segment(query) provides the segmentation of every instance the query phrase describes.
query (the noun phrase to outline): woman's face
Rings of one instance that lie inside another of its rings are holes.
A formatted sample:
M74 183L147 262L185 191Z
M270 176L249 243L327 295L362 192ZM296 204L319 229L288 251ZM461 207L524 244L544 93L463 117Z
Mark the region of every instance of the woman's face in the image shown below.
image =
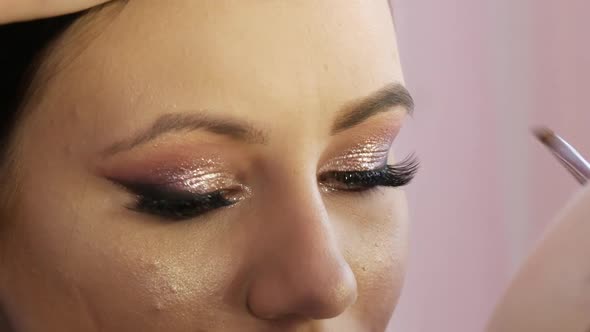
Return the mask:
M42 67L35 96L16 135L15 197L2 233L1 301L17 331L384 331L395 306L402 283L406 250L406 201L400 188L370 187L384 178L382 165L397 163L389 151L410 106L402 81L390 11L386 1L336 0L283 1L177 0L117 2L87 16L60 39Z

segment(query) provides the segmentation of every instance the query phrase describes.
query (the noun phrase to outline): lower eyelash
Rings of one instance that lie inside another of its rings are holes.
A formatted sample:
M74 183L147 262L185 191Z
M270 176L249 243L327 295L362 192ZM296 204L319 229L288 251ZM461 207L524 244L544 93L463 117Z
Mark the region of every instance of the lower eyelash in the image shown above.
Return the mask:
M419 161L412 155L396 165L386 165L379 169L368 171L347 171L343 172L339 171L326 172L320 176L320 181L333 189L351 191L359 191L368 189L379 186L392 187L399 187L407 185L414 177L419 168Z

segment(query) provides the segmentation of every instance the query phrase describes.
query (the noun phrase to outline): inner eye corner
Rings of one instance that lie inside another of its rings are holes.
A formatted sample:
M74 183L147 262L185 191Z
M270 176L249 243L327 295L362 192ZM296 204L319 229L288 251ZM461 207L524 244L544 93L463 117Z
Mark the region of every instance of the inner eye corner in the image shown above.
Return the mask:
M316 178L318 182L322 182L327 180L328 178L328 173L331 171L325 171L318 174L317 174Z

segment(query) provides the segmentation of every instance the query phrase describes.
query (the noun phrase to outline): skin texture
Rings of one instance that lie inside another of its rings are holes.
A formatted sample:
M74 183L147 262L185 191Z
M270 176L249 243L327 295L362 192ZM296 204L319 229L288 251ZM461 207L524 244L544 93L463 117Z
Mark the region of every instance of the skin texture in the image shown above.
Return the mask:
M29 20L65 14L82 10L107 2L107 0L2 0L0 3L0 23L9 23L19 21Z
M27 115L17 129L10 207L3 207L2 254L0 281L0 300L16 331L383 331L392 315L402 284L406 252L407 209L404 193L400 188L379 188L365 192L324 191L318 183L318 170L381 134L391 144L407 113L401 106L375 115L355 127L330 135L333 122L347 105L390 84L403 82L389 8L386 1L307 0L303 1L147 0L112 4L84 18L57 41L35 81L36 93L27 105ZM107 177L128 175L130 169L142 173L159 163L174 165L209 158L222 161L224 172L248 185L250 192L241 203L183 222L174 222L128 209L135 198ZM129 150L109 149L150 127L159 116L172 113L203 114L246 121L265 135L265 144L240 141L202 130L170 132Z

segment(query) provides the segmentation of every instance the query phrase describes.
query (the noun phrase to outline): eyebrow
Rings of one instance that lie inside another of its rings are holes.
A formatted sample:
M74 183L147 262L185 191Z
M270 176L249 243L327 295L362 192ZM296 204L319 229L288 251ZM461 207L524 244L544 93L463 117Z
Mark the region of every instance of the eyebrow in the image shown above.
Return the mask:
M358 125L376 115L383 112L393 111L397 107L403 107L411 115L414 109L414 102L412 97L408 90L402 85L398 83L391 83L372 94L348 105L337 117L332 128L333 135Z
M148 129L141 132L131 140L118 142L107 148L104 152L107 156L128 150L152 140L164 134L171 132L205 130L217 134L229 137L236 140L254 144L265 144L267 140L267 134L262 131L255 128L247 122L234 119L224 118L217 116L213 116L203 111L199 112L163 114Z
M256 128L247 122L231 118L225 118L202 111L198 112L165 114L156 119L152 125L129 140L120 141L113 144L103 151L105 155L111 155L128 150L153 140L161 135L172 132L204 130L250 144L266 144L268 140L268 134L264 131ZM356 126L380 113L393 110L398 106L404 107L410 115L414 108L414 102L408 90L402 85L398 83L391 83L370 95L347 105L337 117L331 130L331 134L333 135Z

